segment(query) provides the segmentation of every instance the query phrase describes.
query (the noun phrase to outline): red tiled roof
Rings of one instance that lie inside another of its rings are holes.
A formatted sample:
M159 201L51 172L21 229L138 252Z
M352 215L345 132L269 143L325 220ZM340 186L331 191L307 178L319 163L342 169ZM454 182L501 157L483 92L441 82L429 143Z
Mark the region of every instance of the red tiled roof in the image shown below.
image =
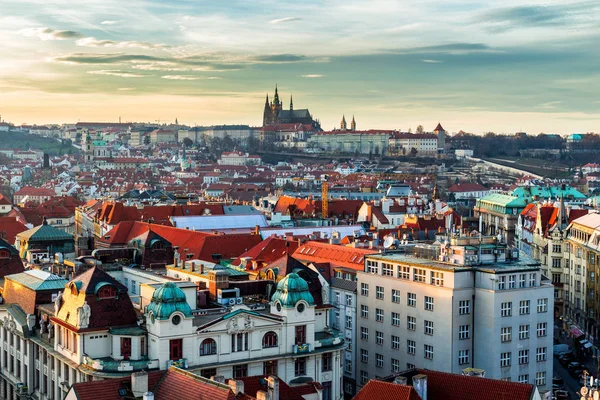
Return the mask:
M441 123L438 123L438 124L434 130L434 132L441 131L445 131L443 127L442 128Z
M372 216L376 217L379 222L383 224L388 224L389 222L388 218L384 215L381 209L375 206L371 206L370 209L371 207Z
M375 380L370 380L358 393L352 400L422 400L416 392L413 387L409 386ZM444 396L439 399L450 399ZM429 397L433 399L435 397Z
M0 238L4 238L8 243L14 243L16 235L29 229L15 217L0 217Z
M123 378L100 380L99 381L81 382L73 384L72 388L77 400L95 400L99 399L106 400L122 400L124 397L119 394L119 390L124 388L129 389L131 388L131 376ZM166 372L167 371L154 371L148 373L148 389L151 390L156 387L157 384Z
M371 249L360 249L339 245L310 241L303 244L293 253L293 257L299 260L317 263L329 263L334 267L345 267L356 270L364 270L364 255L373 254L379 251Z
M477 183L459 183L451 186L447 191L449 192L460 193L478 191L487 191L488 189L481 185Z
M233 262L234 265L240 265L241 259L247 257L259 263L259 264L272 262L287 254L293 254L299 245L298 241L290 241L271 236L262 241L249 250L240 255L238 259Z
M18 196L48 196L52 197L57 195L56 194L53 190L45 188L38 188L29 186L25 186L20 190L13 195Z
M157 388L154 393L156 400L179 399L188 399L235 400L236 397L227 384L221 384L216 382L177 368L171 367L159 382Z
M7 197L0 193L0 205L10 205L12 204L10 200Z
M298 386L291 387L279 378L279 394L281 400L304 400L303 395L316 394L318 393L314 385L310 384L311 383ZM257 391L267 391L268 389L266 378L269 376L265 375L263 376L256 376L239 378L235 379L244 382L244 393L247 397L256 398Z

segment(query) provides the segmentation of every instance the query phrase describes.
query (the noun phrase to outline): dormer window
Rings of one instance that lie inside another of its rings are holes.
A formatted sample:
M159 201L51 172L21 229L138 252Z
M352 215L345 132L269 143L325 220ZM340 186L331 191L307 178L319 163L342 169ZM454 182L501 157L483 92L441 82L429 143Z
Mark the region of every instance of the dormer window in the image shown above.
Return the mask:
M97 293L98 297L99 300L110 299L115 299L117 295L117 291L115 287L111 285L105 285L99 289Z
M10 256L10 254L8 250L4 249L0 249L0 259L8 259Z

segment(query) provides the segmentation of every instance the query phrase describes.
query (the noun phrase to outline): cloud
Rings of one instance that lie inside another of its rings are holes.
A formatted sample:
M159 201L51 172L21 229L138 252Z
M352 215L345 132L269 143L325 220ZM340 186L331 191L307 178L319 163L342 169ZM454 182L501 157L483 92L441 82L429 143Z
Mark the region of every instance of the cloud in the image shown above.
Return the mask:
M446 54L459 55L483 52L494 52L488 45L481 43L451 43L449 44L436 45L430 46L417 47L402 49L394 51L400 54Z
M57 62L77 64L120 64L125 62L144 61L161 61L161 58L147 55L131 55L120 53L111 54L93 53L76 53L74 54L56 57L52 59Z
M63 40L76 39L84 36L80 33L75 31L67 30L56 30L46 27L40 27L38 28L30 28L22 30L21 33L29 37L37 37L42 40L46 41L57 40Z
M441 63L444 61L432 59L422 59L421 61L425 63L430 63L434 64L437 63Z
M563 102L561 101L552 101L543 103L537 105L536 108L543 109L554 109Z
M199 80L203 78L197 76L183 75L167 75L160 77L164 79L175 80L188 80L186 81Z
M134 87L133 87L123 87L116 89L119 91L133 91L138 89Z
M325 76L326 75L316 74L305 74L307 75L302 75L299 77L306 78L321 78Z
M122 20L106 20L101 22L101 25L115 25L120 23L124 21Z
M101 75L109 76L113 76L125 78L142 78L148 76L146 75L138 74L117 70L98 70L94 71L87 71L88 74Z
M271 63L286 63L293 62L306 61L307 57L303 55L293 54L275 54L271 55L264 55L256 56L250 59L258 62Z
M295 17L284 17L286 18L274 19L269 22L272 24L277 24L291 22L297 21L301 20L301 18Z
M103 40L99 40L94 37L86 37L76 41L76 46L91 47L103 47L126 48L156 49L163 49L169 47L163 44L155 44L147 42L133 41L125 41Z

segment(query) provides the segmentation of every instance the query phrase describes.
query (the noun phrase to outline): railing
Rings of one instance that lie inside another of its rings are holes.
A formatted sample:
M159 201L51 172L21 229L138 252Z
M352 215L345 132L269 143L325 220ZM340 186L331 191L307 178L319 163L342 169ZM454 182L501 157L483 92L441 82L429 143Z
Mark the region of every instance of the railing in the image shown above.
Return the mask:
M294 354L309 353L311 350L311 346L309 343L305 343L303 344L296 344L292 346L292 351Z
M108 357L95 359L85 355L83 359L83 364L92 369L99 371L117 372L122 371L137 371L149 368L159 368L158 360L150 360L146 359L138 360L115 360Z

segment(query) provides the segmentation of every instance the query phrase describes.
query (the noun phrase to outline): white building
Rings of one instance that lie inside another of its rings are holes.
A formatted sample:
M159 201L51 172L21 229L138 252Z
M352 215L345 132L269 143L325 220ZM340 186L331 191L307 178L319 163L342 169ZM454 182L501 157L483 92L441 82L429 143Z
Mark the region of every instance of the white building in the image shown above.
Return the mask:
M220 157L217 161L219 165L233 165L237 166L252 165L260 165L261 161L260 156L256 155L251 155L247 153L238 152L237 150L232 152L223 152Z
M415 247L415 255L399 254L370 255L366 257L365 272L358 272L357 337L357 385L362 387L369 379L416 367L459 374L467 366L486 370L486 377L524 382L537 385L542 392L551 389L553 330L553 287L541 274L539 264L530 259L517 259L518 253L491 237L452 237L449 242Z

